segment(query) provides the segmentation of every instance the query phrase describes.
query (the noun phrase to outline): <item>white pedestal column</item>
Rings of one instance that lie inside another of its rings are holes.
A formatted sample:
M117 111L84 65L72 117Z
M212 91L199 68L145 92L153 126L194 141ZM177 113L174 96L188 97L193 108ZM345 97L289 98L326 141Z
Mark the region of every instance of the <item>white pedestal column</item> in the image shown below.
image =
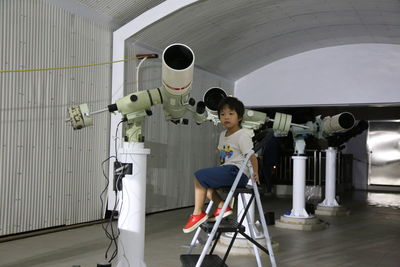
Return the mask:
M292 209L290 215L283 215L280 219L275 222L276 227L290 229L295 230L310 231L324 229L327 225L313 215L308 214L305 209L305 186L306 164L307 156L293 156L293 190Z
M305 205L305 182L306 168L306 164L307 156L293 156L293 188L292 207L291 214L286 216L290 217L303 218L307 218L311 216L306 212Z
M123 163L132 163L132 175L126 175L122 180L122 192L119 192L119 212L118 227L120 231L120 236L118 242L118 263L117 267L126 267L130 266L141 267L146 267L144 260L145 214L146 186L146 167L147 155L150 154L150 149L144 149L144 143L132 143L124 142L118 153L118 160Z
M326 151L326 171L325 192L325 198L323 202L318 205L324 206L335 207L340 206L337 202L335 197L336 193L336 158L337 152L335 148L329 147Z
M350 211L345 208L337 203L336 198L336 164L337 152L335 148L329 147L326 151L326 157L325 190L325 197L324 201L318 204L317 208L315 212L317 215L336 216L340 216L349 215Z

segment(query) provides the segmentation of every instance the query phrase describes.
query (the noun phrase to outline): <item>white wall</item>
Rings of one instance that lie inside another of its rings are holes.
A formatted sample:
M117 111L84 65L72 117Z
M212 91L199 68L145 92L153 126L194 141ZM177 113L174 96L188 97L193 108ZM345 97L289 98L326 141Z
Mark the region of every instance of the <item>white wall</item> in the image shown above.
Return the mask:
M102 213L99 196L106 183L100 164L108 156L109 124L109 114L101 114L95 118L94 126L75 132L70 125L64 122L67 116L67 107L87 102L92 110L103 108L109 103L111 84L111 64L94 67L71 69L9 73L0 73L0 225L0 236L51 227L81 223L101 219ZM111 52L112 32L110 28L95 23L43 1L19 0L2 0L0 4L0 70L9 70L72 66L111 61Z
M216 166L218 153L216 151L219 133L222 129L209 122L197 126L193 120L191 114L187 113L190 125L178 125L165 121L164 113L161 104L152 108L153 112L151 117L146 118L143 134L145 135L145 147L152 149L148 158L147 173L146 208L147 213L194 205L194 199L193 172L200 168ZM139 45L131 44L126 46L126 54L129 58L136 54L147 53L158 53L159 59L147 59L142 65L139 75L139 90L151 89L161 86L161 59L162 51L154 51ZM211 87L220 87L225 89L229 94L233 93L234 83L205 71L195 66L191 96L197 101L201 100L205 91ZM125 86L127 94L135 91L136 75L135 67L140 61L131 61L126 64L125 73L126 81Z
M356 44L324 48L310 51L285 58L263 67L237 80L235 84L235 95L244 101L246 106L284 106L317 105L367 104L372 103L400 103L400 45L378 44Z

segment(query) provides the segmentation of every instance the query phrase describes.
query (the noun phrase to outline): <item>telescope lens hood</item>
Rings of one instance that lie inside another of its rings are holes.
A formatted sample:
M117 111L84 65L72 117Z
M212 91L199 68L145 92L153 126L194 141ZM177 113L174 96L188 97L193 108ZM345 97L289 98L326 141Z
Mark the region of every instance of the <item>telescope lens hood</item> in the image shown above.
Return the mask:
M226 97L228 97L227 96L224 90L220 88L216 87L208 89L204 96L204 102L207 108L211 110L212 111L217 111L220 101Z
M339 124L342 128L347 129L348 129L352 128L355 122L354 116L352 114L348 112L343 112L345 113L340 114L339 119Z
M192 65L194 58L193 59L193 54L191 50L185 46L177 44L178 45L173 45L167 48L163 55L164 57L164 62L171 68L177 70L183 70L187 68Z

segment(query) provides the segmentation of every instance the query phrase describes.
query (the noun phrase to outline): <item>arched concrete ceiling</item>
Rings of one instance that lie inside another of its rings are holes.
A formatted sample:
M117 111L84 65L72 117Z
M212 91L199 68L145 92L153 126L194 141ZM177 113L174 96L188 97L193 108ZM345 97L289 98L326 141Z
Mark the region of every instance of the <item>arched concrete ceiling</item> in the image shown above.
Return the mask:
M234 81L255 70L276 60L302 52L314 49L344 44L363 43L377 43L400 44L400 0L200 0L199 2L172 14L145 29L130 40L161 51L171 43L180 42L187 44L192 47L196 55L196 65ZM121 26L164 1L160 0L117 0L109 1L87 0L76 0L74 1L113 21L113 25ZM57 2L62 0L51 0Z
M345 44L360 43L379 43L400 44L400 0L245 0L204 0L183 9L161 20L145 29L133 37L130 41L137 42L160 51L171 43L180 42L191 46L196 55L196 64L209 71L235 81L247 74L278 59L313 49Z

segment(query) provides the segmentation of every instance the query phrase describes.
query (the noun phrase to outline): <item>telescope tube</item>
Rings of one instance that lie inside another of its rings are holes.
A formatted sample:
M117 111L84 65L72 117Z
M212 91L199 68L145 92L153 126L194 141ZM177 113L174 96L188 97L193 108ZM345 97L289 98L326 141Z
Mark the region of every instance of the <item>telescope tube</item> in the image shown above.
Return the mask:
M347 112L343 112L332 117L328 117L324 118L321 124L322 130L325 135L329 135L333 134L337 132L343 131L351 129L354 125L355 123L355 119L353 115L351 113Z
M193 52L189 47L183 44L177 43L169 46L163 51L162 58L162 83L164 90L162 90L164 101L164 109L167 119L175 120L182 118L182 117L186 111L186 106L189 102L190 92L192 88L194 64L195 57Z

